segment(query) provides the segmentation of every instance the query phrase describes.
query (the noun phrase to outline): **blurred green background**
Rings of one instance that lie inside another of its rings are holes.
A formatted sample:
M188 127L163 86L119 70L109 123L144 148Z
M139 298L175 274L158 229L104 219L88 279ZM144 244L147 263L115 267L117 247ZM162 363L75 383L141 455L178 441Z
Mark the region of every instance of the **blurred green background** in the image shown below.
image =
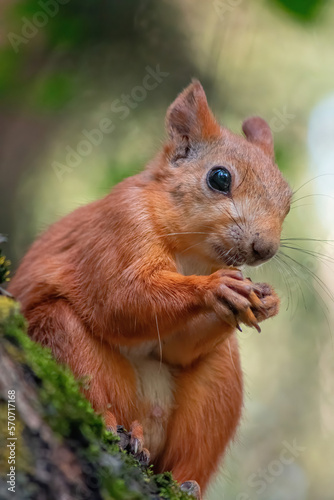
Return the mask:
M287 240L295 249L283 248L279 258L257 270L246 270L255 280L267 280L275 285L282 298L281 316L264 324L262 334L247 330L239 334L245 375L246 400L243 421L236 440L227 455L222 471L212 483L207 500L334 500L334 382L333 245L334 145L334 2L315 0L215 0L211 1L97 0L2 0L0 7L1 26L0 31L0 232L9 238L3 249L15 268L29 245L46 226L79 205L102 196L124 177L139 171L158 149L164 137L164 115L167 107L181 89L195 76L202 81L213 109L222 123L239 133L242 121L247 115L258 114L268 120L274 132L278 164L297 193L284 230L284 238L311 238L318 241ZM150 88L143 89L146 75L154 70L163 73ZM112 121L113 130L101 135L92 133L107 119ZM120 112L121 100L129 99L126 111ZM91 146L82 147L87 134L91 134Z

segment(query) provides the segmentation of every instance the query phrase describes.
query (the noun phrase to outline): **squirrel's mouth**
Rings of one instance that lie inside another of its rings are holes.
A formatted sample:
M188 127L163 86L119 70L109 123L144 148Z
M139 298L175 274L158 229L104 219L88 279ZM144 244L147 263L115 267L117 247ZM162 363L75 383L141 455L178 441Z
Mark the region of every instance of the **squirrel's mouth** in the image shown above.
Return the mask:
M247 257L245 253L241 251L231 250L233 249L227 250L223 247L217 244L214 244L213 247L216 257L218 257L219 262L221 262L228 266L232 266L237 267L242 265L246 263Z

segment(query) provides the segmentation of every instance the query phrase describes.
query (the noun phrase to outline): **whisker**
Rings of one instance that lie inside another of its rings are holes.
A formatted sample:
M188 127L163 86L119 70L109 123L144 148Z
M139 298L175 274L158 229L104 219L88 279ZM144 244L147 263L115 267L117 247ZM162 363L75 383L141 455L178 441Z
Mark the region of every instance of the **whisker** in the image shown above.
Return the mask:
M287 289L289 290L290 295L288 298L292 305L293 303L293 296L291 288L291 285L288 279L289 278L290 279L294 277L295 275L295 270L294 270L292 265L284 261L280 256L281 255L276 255L277 261L280 265L283 272L282 274L284 281L285 279ZM303 291L303 290L299 282L297 282L297 285L301 296L302 296L304 307L306 307L305 297ZM291 312L291 318L293 318L296 313L298 309L299 301L299 294L298 296L298 301L294 310L293 309L292 307ZM288 274L288 278L285 275L286 272Z
M303 275L299 275L295 269L295 276L300 279L304 279L303 280L312 293L316 292L315 296L320 307L324 315L328 328L332 341L333 342L332 330L327 314L329 310L329 309L325 301L318 291L314 287L312 288L309 282ZM283 254L287 257L290 257L285 254ZM287 262L285 264L290 266Z
M291 278L296 276L299 277L297 270L293 265L288 263L280 256L280 261L281 259L282 264L289 273ZM299 281L296 281L299 290L302 297L304 308L306 310L307 310L306 301L303 289ZM298 297L298 301L294 314L298 309L299 299L299 295Z
M318 285L331 300L332 301L334 301L334 297L329 289L326 285L324 281L306 266L295 259L289 255L281 251L279 253L285 257L292 261L314 278ZM306 279L305 277L302 279Z
M309 204L301 204L303 205L299 205L291 207L290 211L291 210L293 210L298 208L307 207L312 207L315 205Z
M242 228L231 214L226 211L223 211L219 205L218 207L219 211L224 215L226 215L237 225L241 232L243 232L243 230ZM210 200L209 196L205 193L204 193L208 200ZM235 207L235 204L234 205Z
M179 253L181 254L185 253L191 249L197 246L202 244L203 242L201 241L199 242L198 242L188 247L181 252Z
M273 261L277 267L283 271L282 274L283 280L285 284L287 291L287 304L286 311L288 311L290 306L290 296L292 299L292 295L291 288L285 275L285 270L286 270L279 260L279 256L277 255L275 255L273 259Z
M232 201L238 216L241 221L242 219L239 213L236 205L233 198L232 197ZM243 232L242 228L240 226L234 218L233 219L241 231ZM245 223L245 220L243 220L243 223Z
M297 251L313 257L313 258L317 258L326 264L328 263L326 262L334 263L334 258L320 252L315 251L307 249L304 249L300 247L296 247L284 244L280 246L282 247L280 248L285 248Z
M239 381L240 377L240 373L237 370L235 366L232 354L230 342L230 339L228 339L229 352L232 365L234 369L236 375Z
M334 243L334 240L322 239L310 238L300 237L298 238L283 238L280 240L281 242L286 241L309 241L327 243Z
M321 193L315 193L317 194L312 194L306 195L302 197L297 199L298 200L294 200L290 203L292 204L307 198L319 196L322 197L330 198L330 199L334 200L334 198L333 196Z
M157 330L159 346L159 356L160 360L159 371L160 372L162 364L162 346L160 334L158 323L157 314L155 314Z
M177 232L164 234L163 237L168 236L180 235L191 234L199 234L204 235L211 234L213 233L207 232L200 232L188 231L190 232L185 231L183 232Z
M300 186L297 190L293 192L293 196L294 195L306 185L313 181L314 180L321 177L328 176L334 176L334 174L328 173L324 173L326 174L321 174L310 179Z
M315 290L317 289L311 287L309 282L304 276L299 274L297 270L293 268L292 267L291 265L284 261L282 257L280 257L285 264L286 266L290 267L294 274L296 278L302 279L306 284L306 285L310 290L312 293L316 292L316 299L324 315L328 328L331 337L332 339L332 331L331 326L328 319L327 313L329 309L323 298L320 294L320 293ZM287 257L290 257L285 254L283 254Z
M247 175L250 167L250 164L248 164L247 167L245 174L242 180L239 184L235 189L236 190L241 186L246 178Z

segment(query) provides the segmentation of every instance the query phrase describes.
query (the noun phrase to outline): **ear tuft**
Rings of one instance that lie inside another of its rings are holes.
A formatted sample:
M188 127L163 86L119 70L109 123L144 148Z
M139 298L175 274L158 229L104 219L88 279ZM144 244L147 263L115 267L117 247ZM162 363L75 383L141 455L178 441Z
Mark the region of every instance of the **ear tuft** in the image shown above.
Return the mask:
M274 158L274 146L272 133L270 128L267 122L263 119L259 117L252 117L247 119L243 122L242 129L248 141L256 145L264 151L269 157Z
M214 117L208 105L204 89L198 80L194 80L175 100L168 109L166 116L166 128L170 138L177 143L186 141L191 143L212 137L220 135L220 126Z

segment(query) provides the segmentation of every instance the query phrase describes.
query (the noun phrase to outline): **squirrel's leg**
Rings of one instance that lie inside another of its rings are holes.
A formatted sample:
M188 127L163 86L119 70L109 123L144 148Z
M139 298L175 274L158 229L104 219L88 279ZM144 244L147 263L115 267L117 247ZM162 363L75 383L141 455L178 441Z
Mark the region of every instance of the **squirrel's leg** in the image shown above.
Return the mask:
M190 480L196 480L202 489L205 489L211 476L216 470L220 459L230 441L234 435L240 418L242 406L242 378L236 337L232 336L220 344L209 354L196 362L193 366L181 371L176 380L175 403L175 409L169 424L167 434L166 447L155 465L157 471L171 470L175 479L181 483Z
M136 382L134 370L129 361L107 343L92 334L65 300L58 299L39 305L24 313L29 323L29 334L33 339L50 348L53 354L58 361L66 364L70 367L76 378L86 378L83 391L95 410L103 415L107 426L115 430L119 422L130 431L132 421L136 420L138 413L136 393Z
M258 323L253 311L262 308L262 302L255 292L257 286L248 280L244 280L242 274L238 269L229 268L219 270L208 276L185 276L173 271L163 270L148 274L137 279L132 287L127 284L126 290L121 287L110 306L110 312L117 303L117 310L111 317L110 322L116 317L119 325L115 325L115 330L122 324L122 333L114 339L120 345L131 346L147 340L156 340L158 329L160 338L164 340L187 325L194 317L212 312L224 323L233 328L238 327L240 322L259 329ZM97 309L96 316L100 315Z

